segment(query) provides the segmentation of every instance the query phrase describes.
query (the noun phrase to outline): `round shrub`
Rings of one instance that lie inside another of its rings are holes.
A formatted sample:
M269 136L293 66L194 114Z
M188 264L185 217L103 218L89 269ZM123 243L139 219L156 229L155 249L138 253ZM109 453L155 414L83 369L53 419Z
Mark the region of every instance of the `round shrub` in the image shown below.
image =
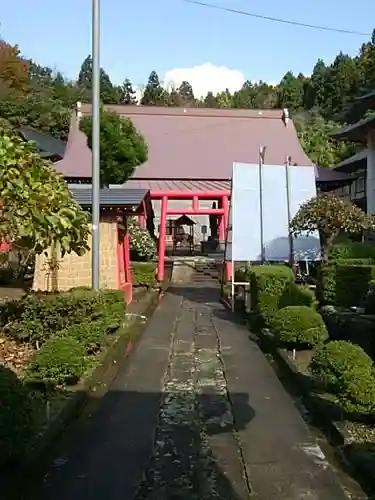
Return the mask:
M0 465L17 458L23 454L33 433L34 424L32 400L26 387L13 371L3 366L0 366Z
M310 365L310 370L314 377L324 385L329 390L335 392L341 391L344 379L350 380L360 373L364 373L368 376L372 375L373 369L372 360L361 347L350 342L340 340L338 341L331 341L317 349L312 358Z
M371 359L362 348L347 341L331 341L317 349L310 364L310 370L316 380L322 384L328 390L337 396L344 410L351 412L372 412L375 408L375 374L373 364Z
M279 341L284 344L291 345L312 347L325 341L328 337L328 333L323 320L319 313L307 306L287 306L276 312L272 321L272 327Z
M61 337L52 337L44 343L40 349L35 353L31 360L26 372L27 379L35 383L40 383L48 387L65 384L71 385L76 383L83 375L87 367L86 349L85 346L72 337L66 336Z

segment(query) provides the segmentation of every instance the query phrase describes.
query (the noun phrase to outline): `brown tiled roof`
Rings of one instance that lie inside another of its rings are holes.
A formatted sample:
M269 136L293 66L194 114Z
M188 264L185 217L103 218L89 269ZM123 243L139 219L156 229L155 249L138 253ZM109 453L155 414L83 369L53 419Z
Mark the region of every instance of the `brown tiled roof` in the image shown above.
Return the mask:
M233 162L258 163L260 146L266 146L265 164L275 165L284 163L287 156L291 156L293 164L305 166L313 164L302 150L292 120L285 125L282 119L282 110L243 110L231 109L175 108L111 105L106 108L132 120L135 126L144 136L149 148L149 160L137 168L133 178L142 179L211 179L222 180L231 178ZM78 128L78 122L74 114L72 119L68 142L64 159L54 165L63 175L71 177L91 177L91 152L87 146L85 136ZM91 114L91 105L82 105L82 114Z

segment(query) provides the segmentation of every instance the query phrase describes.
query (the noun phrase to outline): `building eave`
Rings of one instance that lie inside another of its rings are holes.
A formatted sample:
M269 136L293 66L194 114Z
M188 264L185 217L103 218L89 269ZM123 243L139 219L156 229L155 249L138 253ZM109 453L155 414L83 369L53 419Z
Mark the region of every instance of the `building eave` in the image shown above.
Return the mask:
M367 138L370 131L375 130L375 115L364 118L356 123L329 135L334 138L338 140L347 140L364 144L367 144Z

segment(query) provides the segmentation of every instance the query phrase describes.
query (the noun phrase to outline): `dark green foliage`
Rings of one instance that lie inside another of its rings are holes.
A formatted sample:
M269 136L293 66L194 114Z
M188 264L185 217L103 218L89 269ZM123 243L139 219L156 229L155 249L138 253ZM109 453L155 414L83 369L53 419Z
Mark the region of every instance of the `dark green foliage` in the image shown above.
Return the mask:
M101 318L93 321L87 321L85 320L78 324L73 325L66 329L61 331L56 334L60 337L66 337L73 338L82 345L83 345L87 354L95 353L102 345L107 335L107 328L105 322Z
M346 307L363 305L362 304L368 292L368 283L375 278L375 266L371 265L344 265L338 264L336 267L336 305Z
M335 340L344 340L349 341L360 346L375 360L375 317L367 314L360 314L348 311L339 311L333 308L332 311L327 311L325 306L321 311L321 312L329 333L330 339Z
M310 307L316 309L316 300L314 292L306 285L299 285L292 281L293 282L288 283L281 298L280 297L279 306L280 309L287 306L292 305L298 305Z
M66 336L60 337L52 337L46 341L40 349L35 352L27 367L25 376L28 381L34 384L41 384L48 388L52 388L56 386L65 384L70 385L77 383L84 373L88 366L85 345L70 337Z
M361 262L368 262L368 259L363 260L357 259L348 259L341 261L333 261L328 265L323 267L319 272L319 277L316 295L321 305L330 304L343 307L360 306L364 303L368 290L368 284L375 276L375 265L367 264L358 264Z
M13 309L9 304L8 323L5 330L6 334L20 341L31 341L34 345L41 344L58 332L80 323L84 320L91 321L102 317L104 313L108 314L112 307L116 306L125 311L124 297L121 291L115 290L103 290L98 292L84 289L77 289L70 292L54 294L31 294L24 299L13 304Z
M114 104L119 102L120 96L118 90L112 83L109 76L102 67L100 70L100 95L101 101L105 104ZM82 64L78 77L78 86L83 89L90 95L92 91L92 59L91 55L88 55Z
M0 365L0 465L18 458L26 451L29 440L32 434L34 425L32 401L28 390L24 383L18 378L16 374L7 368Z
M371 358L364 352L362 348L345 341L331 341L318 349L315 353L310 364L310 369L314 377L329 391L336 395L346 411L353 412L372 412L375 408L375 384L374 369Z
M153 105L164 106L167 102L168 94L163 88L160 82L159 77L156 71L152 71L149 76L148 82L144 90L141 102L142 105Z
M278 309L286 288L294 279L293 272L288 266L266 266L254 266L250 268L251 299L252 311L261 317L263 321L267 324Z
M356 242L346 241L348 242L338 243L332 246L329 255L329 261L336 261L346 259L373 259L375 262L375 244L368 242Z
M366 296L363 302L366 314L375 314L375 280L371 280L368 284L368 288Z
M130 119L125 119L114 112L106 111L102 108L100 118L100 146L101 150L100 159L100 172L102 185L107 186L110 184L122 184L126 182L134 172L135 168L145 162L148 156L148 148L142 135L138 132L133 123ZM92 115L83 117L80 123L80 127L87 136L89 148L92 148Z
M126 78L123 83L119 90L120 98L120 103L123 104L129 105L133 105L137 103L136 94L131 82L128 78Z
M315 312L311 307L303 306L287 306L277 312L274 316L271 325L276 336L280 343L293 346L307 346L312 347L325 341L328 337L328 333L323 320L319 313Z
M153 262L132 262L131 265L133 285L136 286L149 287L153 286L156 282L156 264Z

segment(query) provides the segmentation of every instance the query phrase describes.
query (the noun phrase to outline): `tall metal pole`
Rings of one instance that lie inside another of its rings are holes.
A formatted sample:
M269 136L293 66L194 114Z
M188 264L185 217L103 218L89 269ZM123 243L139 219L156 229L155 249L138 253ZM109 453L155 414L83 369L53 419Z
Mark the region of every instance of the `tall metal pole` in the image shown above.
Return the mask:
M100 0L92 0L92 288L98 290L100 286L100 235L99 231L100 221Z
M264 208L263 205L263 194L262 190L263 188L263 167L265 158L266 146L261 146L259 149L259 189L260 211L260 233L261 255L261 263L264 264L265 260L264 234L264 229L263 212Z
M293 235L289 229L292 218L291 213L291 202L290 179L290 175L291 157L287 156L285 163L286 182L287 202L287 214L288 220L289 242L289 260L291 265L294 265L294 244Z

